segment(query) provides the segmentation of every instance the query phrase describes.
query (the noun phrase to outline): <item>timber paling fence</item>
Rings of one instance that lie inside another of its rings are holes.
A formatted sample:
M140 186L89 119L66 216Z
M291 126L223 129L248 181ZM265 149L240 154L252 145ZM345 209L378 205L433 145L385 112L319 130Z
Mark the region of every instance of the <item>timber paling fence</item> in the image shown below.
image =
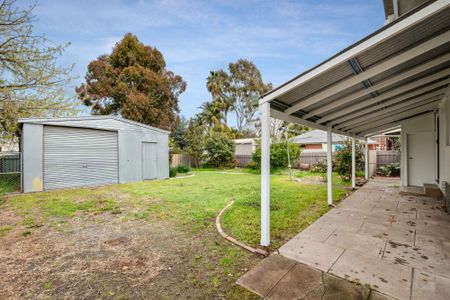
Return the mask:
M400 163L401 155L400 151L396 150L379 150L377 151L376 152L376 160L377 168L381 166L387 165L393 163Z
M369 150L369 172L370 176L374 175L379 167L393 163L400 163L401 155L400 151L396 150ZM295 168L299 168L302 166L306 166L310 167L314 164L321 161L326 161L327 157L327 153L322 151L318 151L316 152L302 152L298 160L292 164ZM172 167L176 167L180 165L185 165L191 167L196 167L198 164L196 158L185 153L173 154L171 164ZM252 161L252 155L235 155L237 167L245 168L250 161ZM335 153L333 153L333 158L335 157Z
M17 152L5 152L0 154L0 194L12 192L17 192L21 190L21 171L22 167L21 160L21 154Z
M237 167L245 168L252 159L252 155L235 155L236 163Z

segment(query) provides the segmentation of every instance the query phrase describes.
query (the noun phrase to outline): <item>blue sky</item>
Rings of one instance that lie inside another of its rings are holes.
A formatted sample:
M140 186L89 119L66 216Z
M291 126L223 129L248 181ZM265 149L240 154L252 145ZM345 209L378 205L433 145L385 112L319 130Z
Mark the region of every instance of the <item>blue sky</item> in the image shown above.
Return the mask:
M35 33L45 33L50 40L58 44L67 42L71 43L61 60L61 64L68 65L75 63L74 76L80 77L73 82L75 86L82 81L89 62L102 54L109 53L116 42L120 40L126 32L132 32L144 43L158 48L164 55L168 68L183 77L188 83L186 92L181 95L180 102L181 113L189 117L198 112L200 104L210 98L205 86L205 80L211 70L226 68L228 63L243 58L253 60L262 72L264 81L272 83L277 86L339 51L382 26L384 21L382 0L324 1L251 1L220 0L200 1L175 0L157 1L143 1L110 0L106 1L84 0L37 0L37 6L34 12L37 18L35 25ZM73 88L68 88L68 93L73 93ZM20 3L26 5L27 0Z

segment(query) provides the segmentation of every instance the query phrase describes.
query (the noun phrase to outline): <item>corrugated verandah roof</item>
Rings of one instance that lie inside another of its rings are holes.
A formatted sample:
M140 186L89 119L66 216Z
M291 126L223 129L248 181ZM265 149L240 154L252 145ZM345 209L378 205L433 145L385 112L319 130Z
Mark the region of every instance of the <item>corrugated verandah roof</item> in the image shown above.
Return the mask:
M271 105L271 115L288 121L302 123L322 130L331 126L334 133L362 137L389 127L393 127L403 120L434 110L448 89L450 70L450 0L438 0L428 2L356 43L315 67L303 73L263 96L259 103L270 101Z

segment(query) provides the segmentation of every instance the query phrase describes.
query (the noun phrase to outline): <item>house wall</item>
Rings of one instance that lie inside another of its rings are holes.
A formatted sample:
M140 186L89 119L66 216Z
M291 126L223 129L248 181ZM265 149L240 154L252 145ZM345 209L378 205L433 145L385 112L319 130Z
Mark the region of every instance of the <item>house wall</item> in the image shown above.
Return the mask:
M434 134L435 130L435 118L433 113L429 113L406 121L402 123L401 128L401 186L409 186L408 177L408 159L409 155L408 142L407 138L408 134L424 132L430 132ZM427 160L428 164L433 166L436 170L436 157L433 156L429 157L425 155L418 159ZM436 178L428 178L427 180L429 183L434 182ZM433 144L434 149L436 144Z
M322 150L322 144L308 144L304 146L304 151L313 151Z
M450 95L448 92L447 95L443 100L440 105L439 110L439 139L439 182L442 189L442 182L450 182Z
M333 143L332 146L332 152L338 151L336 150L339 149L342 147L340 143ZM327 149L327 144L325 143L323 144L322 145L322 149L323 151L327 151L328 147Z

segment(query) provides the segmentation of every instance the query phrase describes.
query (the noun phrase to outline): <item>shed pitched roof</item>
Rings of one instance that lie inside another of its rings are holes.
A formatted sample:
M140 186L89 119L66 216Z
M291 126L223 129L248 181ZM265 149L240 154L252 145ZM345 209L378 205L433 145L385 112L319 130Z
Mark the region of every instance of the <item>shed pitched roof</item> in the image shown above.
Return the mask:
M68 126L70 127L75 125L74 122L84 122L82 127L91 128L95 128L100 129L103 127L97 122L91 122L94 121L112 120L124 123L130 125L139 127L155 131L162 133L168 134L171 132L158 128L134 121L124 118L116 116L108 115L103 115L101 116L86 116L72 117L50 118L25 118L19 119L18 123L23 123L55 125ZM106 126L105 129L110 129L110 126Z

